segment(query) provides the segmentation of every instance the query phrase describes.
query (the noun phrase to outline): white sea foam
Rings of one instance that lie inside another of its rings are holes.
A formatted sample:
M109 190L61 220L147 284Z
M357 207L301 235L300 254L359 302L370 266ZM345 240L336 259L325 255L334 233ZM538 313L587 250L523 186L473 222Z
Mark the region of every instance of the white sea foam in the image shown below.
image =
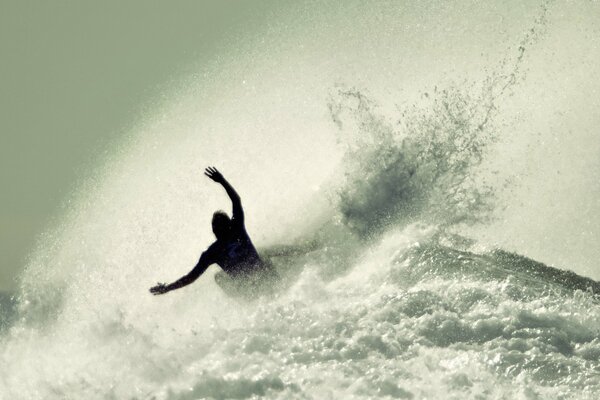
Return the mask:
M139 299L140 293L116 293L91 300L72 287L63 308L43 330L16 325L3 341L3 365L11 365L3 376L3 393L11 398L147 398L174 399L267 397L272 398L367 398L387 396L397 398L595 398L600 388L599 362L600 302L589 292L570 288L567 281L556 283L549 269L532 284L528 259L510 262L510 273L496 255L472 253L443 246L432 235L432 228L414 227L389 233L367 248L344 275L329 281L322 279L320 270L328 267L321 254L308 255L305 268L291 288L275 297L244 304L225 298L210 278L169 297Z

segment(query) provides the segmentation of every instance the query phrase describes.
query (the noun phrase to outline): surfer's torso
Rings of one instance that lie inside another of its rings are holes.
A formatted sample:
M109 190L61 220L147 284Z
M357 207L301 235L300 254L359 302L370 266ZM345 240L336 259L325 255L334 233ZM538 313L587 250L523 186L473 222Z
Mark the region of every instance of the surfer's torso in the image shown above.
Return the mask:
M233 229L231 235L226 239L217 240L206 250L205 255L209 262L217 264L227 273L231 276L236 276L250 274L257 272L262 268L262 262L244 227L240 226Z

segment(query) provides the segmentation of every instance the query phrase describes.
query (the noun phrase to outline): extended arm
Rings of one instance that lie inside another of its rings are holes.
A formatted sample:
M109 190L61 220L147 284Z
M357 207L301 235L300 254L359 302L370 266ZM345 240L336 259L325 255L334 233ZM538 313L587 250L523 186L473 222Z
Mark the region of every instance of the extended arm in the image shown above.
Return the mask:
M196 266L186 275L174 282L168 285L161 283L151 288L149 291L155 295L163 294L168 292L188 285L195 281L199 277L201 276L212 263L207 255L207 252L204 252L201 256Z
M205 168L205 175L212 179L214 181L222 185L226 191L232 202L233 210L232 215L234 219L243 224L244 219L244 215L240 197L233 187L231 185L216 168L212 167Z

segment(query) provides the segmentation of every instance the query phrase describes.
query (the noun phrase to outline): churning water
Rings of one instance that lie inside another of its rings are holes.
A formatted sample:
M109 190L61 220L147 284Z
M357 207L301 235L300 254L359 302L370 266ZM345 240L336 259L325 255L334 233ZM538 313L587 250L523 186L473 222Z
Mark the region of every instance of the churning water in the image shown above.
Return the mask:
M0 399L240 399L261 397L287 399L448 398L461 399L597 399L600 391L600 283L482 243L474 227L491 225L518 183L518 170L503 168L494 155L501 146L503 132L511 127L503 111L526 85L527 54L551 26L547 7L535 8L528 23L492 64L468 79L446 79L418 88L418 70L399 80L407 84L404 103L390 107L368 90L368 81L338 83L328 75L299 77L297 69L263 70L271 58L297 66L302 57L275 46L260 57L248 50L229 64L209 69L192 78L191 89L149 112L130 139L106 157L104 170L85 181L56 229L44 235L24 274L12 322L0 332ZM188 272L212 238L209 221L214 209L230 207L221 188L201 176L204 165L217 165L243 197L250 236L265 256L270 256L285 279L286 288L272 296L247 303L226 297L213 281L214 267L192 285L163 296L152 297L147 290L157 281L171 281ZM427 34L415 22L432 10L406 9L399 15L375 18L377 24L348 39L361 48L360 60L350 66L319 65L323 70L348 69L372 75L367 56L385 59L387 52L363 47L370 34L382 40L386 22L407 26L405 35ZM433 27L431 37L418 43L443 40ZM451 33L452 22L439 25ZM433 43L432 52L446 53ZM250 72L239 65L254 65Z

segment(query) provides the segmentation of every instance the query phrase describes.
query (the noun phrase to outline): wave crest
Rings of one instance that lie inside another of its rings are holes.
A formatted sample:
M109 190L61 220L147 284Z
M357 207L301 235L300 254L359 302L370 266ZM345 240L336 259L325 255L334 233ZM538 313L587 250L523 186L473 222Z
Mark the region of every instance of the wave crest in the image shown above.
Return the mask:
M455 224L480 222L490 217L497 198L494 186L482 179L479 169L497 136L497 131L491 121L494 107L489 91L483 91L480 96L473 96L464 91L452 88L434 91L432 95L424 93L425 105L401 112L402 119L395 125L376 111L377 105L357 89L340 89L329 104L332 119L340 129L340 140L346 147L344 162L345 180L338 192L339 196L338 206L345 224L364 238L378 233L392 225L420 220L442 226Z

